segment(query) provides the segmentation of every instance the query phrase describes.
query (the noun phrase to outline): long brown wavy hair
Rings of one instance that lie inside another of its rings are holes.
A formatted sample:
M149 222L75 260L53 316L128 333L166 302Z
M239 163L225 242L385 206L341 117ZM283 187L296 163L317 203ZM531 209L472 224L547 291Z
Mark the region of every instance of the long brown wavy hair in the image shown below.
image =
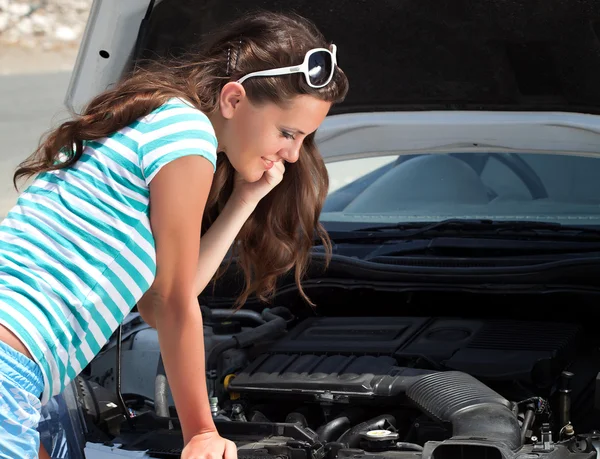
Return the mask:
M17 168L13 178L15 188L18 180L46 171L70 167L81 158L85 142L106 137L148 114L172 97L180 97L187 100L204 113L211 114L218 110L218 98L223 85L253 71L300 64L306 52L312 48L330 46L313 23L297 15L267 12L255 12L237 19L210 36L194 50L173 58L141 61L112 88L95 97L80 115L62 124L47 135L34 153ZM319 237L329 253L331 244L326 232L318 220L329 185L327 170L314 142L314 134L305 138L297 162L287 165L282 182L261 201L240 232L231 250L244 274L245 286L236 303L239 307L254 293L264 302L274 293L277 278L293 269L296 283L304 299L310 303L301 286L301 280L306 270L315 236ZM284 105L297 95L306 94L334 103L343 102L348 90L348 81L342 70L337 67L332 82L324 88L314 89L307 85L302 74L271 77L252 78L243 83L249 99L255 105L270 103ZM217 218L231 194L233 188L234 170L224 154L219 157L202 224L202 235Z

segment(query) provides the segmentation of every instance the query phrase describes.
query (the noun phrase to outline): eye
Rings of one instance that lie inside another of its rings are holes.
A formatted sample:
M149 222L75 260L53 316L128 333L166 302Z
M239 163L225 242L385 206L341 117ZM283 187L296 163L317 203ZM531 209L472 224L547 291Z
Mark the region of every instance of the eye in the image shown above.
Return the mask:
M285 138L289 140L293 140L295 139L294 135L286 131L282 130L281 131L281 135Z

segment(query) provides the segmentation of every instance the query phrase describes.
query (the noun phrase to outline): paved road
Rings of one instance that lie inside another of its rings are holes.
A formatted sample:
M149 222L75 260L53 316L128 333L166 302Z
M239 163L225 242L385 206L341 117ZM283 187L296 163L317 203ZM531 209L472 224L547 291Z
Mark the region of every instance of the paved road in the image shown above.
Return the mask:
M12 175L16 166L35 150L41 136L49 129L57 125L59 121L66 118L68 114L63 102L70 78L70 72L0 76L0 137L2 147L0 151L0 221L17 199L17 194L12 185Z

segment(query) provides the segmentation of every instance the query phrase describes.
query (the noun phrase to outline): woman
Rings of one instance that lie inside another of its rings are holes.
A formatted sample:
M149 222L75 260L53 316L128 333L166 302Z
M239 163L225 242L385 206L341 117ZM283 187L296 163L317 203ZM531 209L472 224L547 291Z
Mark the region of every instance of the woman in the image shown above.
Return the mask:
M189 381L205 381L203 330L197 296L211 280L231 245L239 254L247 284L237 303L241 306L251 293L264 298L272 294L277 277L293 268L298 282L304 271L315 230L327 241L318 219L328 184L326 170L314 144L313 135L333 104L343 100L349 84L336 63L334 50L310 22L295 16L261 12L233 22L196 53L174 61L140 65L118 85L95 98L81 116L56 128L15 174L15 180L36 176L0 227L0 405L0 457L35 457L39 443L36 429L41 405L60 392L91 360L136 303L143 318L157 330L167 375L182 425L185 447L183 457L236 458L235 446L218 435L209 410L206 385Z

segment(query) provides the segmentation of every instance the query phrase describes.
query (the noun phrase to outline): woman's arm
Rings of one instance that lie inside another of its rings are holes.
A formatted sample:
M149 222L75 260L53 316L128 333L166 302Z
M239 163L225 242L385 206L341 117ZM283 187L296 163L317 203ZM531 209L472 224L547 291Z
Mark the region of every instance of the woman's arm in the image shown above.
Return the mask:
M282 181L285 170L283 162L276 162L272 168L266 172L259 181L251 183L245 182L237 173L233 193L220 214L202 238L195 283L197 295L201 293L214 275L242 227L262 198Z
M285 170L283 163L278 162L271 170L267 171L260 181L253 183L244 182L238 175L237 177L233 193L220 214L207 231L202 237L199 252L197 268L194 282L196 295L200 295L214 275L242 227L253 211L260 200L282 180ZM147 306L149 302L144 298L138 305L138 310L146 323L156 329L156 322L152 308Z
M197 297L212 278L243 225L261 199L282 180L285 169L283 163L278 163L257 182L249 183L237 178L234 192L221 213L202 238L201 243L199 238L201 221L212 178L212 171L201 163L195 169L182 158L164 167L151 184L151 222L157 248L157 275L154 284L137 305L145 322L158 330L160 346L168 379L182 425L185 442L195 441L206 454L206 445L218 446L213 437L216 433L209 406L205 376L204 343L202 319ZM225 459L236 456L235 446L229 442L224 450ZM190 240L194 235L198 238L194 244Z
M201 222L213 175L212 165L205 158L190 156L177 159L163 167L150 184L150 220L156 246L157 271L154 283L140 302L141 309L149 312L155 323L167 376L181 423L185 444L192 442L193 452L206 456L236 458L235 445L218 436L210 411L205 378L203 325L195 287L200 241Z
M195 289L197 296L201 293L213 277L222 261L233 243L240 230L255 208L255 205L245 202L233 195L226 204L217 218L202 237L195 282Z
M255 206L238 199L237 196L232 196L210 228L202 237L199 252L198 262L195 276L194 287L196 296L200 295L211 280L245 222L254 210ZM152 293L148 292L144 298L138 304L138 310L145 322L156 329L156 321L152 307L148 307L151 302L145 297Z

